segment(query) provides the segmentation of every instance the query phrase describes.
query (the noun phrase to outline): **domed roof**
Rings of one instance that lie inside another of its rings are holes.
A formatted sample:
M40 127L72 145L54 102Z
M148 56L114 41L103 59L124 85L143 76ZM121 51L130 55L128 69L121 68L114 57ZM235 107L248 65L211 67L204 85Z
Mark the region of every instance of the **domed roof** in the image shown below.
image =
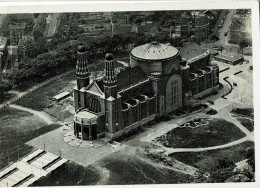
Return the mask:
M79 45L78 48L78 52L85 52L86 50L84 46L83 45Z
M105 57L105 60L110 61L114 59L113 54L111 53L107 53Z
M156 42L153 42L139 46L135 48L131 51L131 55L137 58L147 60L158 60L167 59L173 57L178 54L178 50L174 47L170 45L163 44Z

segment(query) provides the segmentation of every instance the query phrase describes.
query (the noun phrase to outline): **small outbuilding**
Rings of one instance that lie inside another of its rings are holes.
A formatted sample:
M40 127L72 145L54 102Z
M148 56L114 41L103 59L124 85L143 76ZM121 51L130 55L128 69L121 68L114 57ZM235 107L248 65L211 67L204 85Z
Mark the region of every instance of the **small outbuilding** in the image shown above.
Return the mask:
M226 54L218 54L220 55L216 55L214 58L214 60L222 62L233 65L236 65L243 62L244 61L244 57L242 56L230 56Z
M64 92L63 92L57 95L52 98L54 101L58 102L70 96L70 92L66 91Z

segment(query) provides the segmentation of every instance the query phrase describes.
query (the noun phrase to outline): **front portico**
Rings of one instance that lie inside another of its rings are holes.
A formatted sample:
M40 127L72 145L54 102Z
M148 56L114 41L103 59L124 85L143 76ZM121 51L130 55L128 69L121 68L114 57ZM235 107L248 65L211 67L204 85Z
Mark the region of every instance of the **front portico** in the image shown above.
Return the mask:
M74 116L74 135L77 137L82 139L83 140L93 140L97 138L97 122L98 116L95 114L84 109L84 110L77 111Z

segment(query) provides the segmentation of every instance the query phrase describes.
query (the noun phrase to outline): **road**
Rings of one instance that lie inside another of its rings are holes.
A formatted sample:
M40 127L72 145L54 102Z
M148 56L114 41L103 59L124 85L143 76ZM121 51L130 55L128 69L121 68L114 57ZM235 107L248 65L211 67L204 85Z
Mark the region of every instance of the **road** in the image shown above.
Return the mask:
M0 25L1 25L6 15L7 14L1 14L0 17Z
M220 40L216 42L217 45L228 46L236 46L238 45L229 44L228 41L228 36L225 36L225 32L229 31L229 28L231 24L233 15L236 13L236 10L230 10L226 17L226 18L222 27L219 31L219 36Z
M58 24L58 19L60 15L60 13L50 13L48 17L46 19L48 20L46 26L44 34L47 38L50 37L51 37L56 33L58 26L59 22Z

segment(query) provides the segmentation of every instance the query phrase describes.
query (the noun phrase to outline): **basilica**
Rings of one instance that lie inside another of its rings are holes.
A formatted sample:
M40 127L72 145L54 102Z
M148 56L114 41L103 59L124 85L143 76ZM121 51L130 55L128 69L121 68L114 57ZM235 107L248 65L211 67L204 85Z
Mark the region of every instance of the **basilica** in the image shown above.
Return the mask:
M89 64L85 47L81 46L78 47L76 72L77 78L77 84L74 90L75 113L74 118L74 132L75 136L86 140L93 140L102 137L107 137L110 139L114 139L151 121L156 117L165 115L169 113L173 113L181 109L191 101L218 91L219 87L219 69L217 65L210 60L210 54L209 50L202 49L197 43L192 43L178 50L170 44L162 44L154 41L134 48L131 52L130 57L130 64L118 72L114 68L115 59L111 53L106 54L104 62L105 68L103 76L90 81L90 73L88 69Z

